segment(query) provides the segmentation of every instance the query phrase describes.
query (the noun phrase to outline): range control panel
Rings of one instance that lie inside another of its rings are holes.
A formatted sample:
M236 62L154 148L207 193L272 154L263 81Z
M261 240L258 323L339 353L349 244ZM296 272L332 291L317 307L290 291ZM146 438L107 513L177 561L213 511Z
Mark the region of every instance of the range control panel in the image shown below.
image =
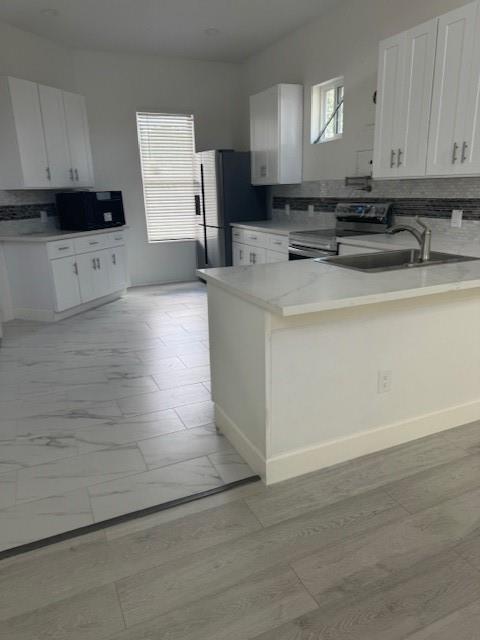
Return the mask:
M338 220L349 221L355 221L360 222L363 220L366 222L376 222L389 225L391 218L392 203L387 202L363 203L342 202L337 204L336 209L336 216Z

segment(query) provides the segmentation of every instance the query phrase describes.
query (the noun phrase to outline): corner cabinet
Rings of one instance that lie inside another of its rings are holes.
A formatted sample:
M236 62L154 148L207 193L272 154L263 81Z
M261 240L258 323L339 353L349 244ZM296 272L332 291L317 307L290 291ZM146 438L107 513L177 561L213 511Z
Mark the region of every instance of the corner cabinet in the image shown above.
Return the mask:
M0 149L0 189L25 189L72 188L92 186L94 182L89 134L85 104L83 96L71 93L25 80L5 76L0 78L0 135L2 142Z
M79 234L72 237L68 233L60 240L43 241L39 240L28 242L13 238L4 242L4 251L14 310L14 317L18 319L45 321L54 321L80 312L121 296L128 285L128 272L124 230L106 232Z
M301 183L302 179L303 139L303 86L294 84L280 84L250 97L250 132L252 184L257 185L268 185Z
M478 133L480 102L480 39L476 36L480 31L480 2L476 1L408 31L382 42L380 48L374 152L374 178L408 178L480 175L480 143Z

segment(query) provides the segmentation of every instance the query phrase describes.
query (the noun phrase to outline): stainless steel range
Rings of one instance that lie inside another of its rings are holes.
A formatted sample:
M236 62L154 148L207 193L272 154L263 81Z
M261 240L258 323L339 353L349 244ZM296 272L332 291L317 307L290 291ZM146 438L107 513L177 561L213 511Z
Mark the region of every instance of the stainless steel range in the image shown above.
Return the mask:
M291 233L289 237L289 260L295 260L321 257L335 255L339 252L337 238L376 233L385 233L392 221L392 203L385 202L367 203L358 203L344 202L337 205L335 210L336 218L336 228L303 231Z

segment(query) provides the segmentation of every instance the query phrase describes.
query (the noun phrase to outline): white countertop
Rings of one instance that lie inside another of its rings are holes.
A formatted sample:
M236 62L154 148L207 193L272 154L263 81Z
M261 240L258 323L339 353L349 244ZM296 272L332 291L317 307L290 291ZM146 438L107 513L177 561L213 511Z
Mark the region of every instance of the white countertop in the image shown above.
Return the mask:
M317 229L322 228L317 218L310 223L293 222L268 220L239 223L231 223L232 227L240 228L262 232L288 236L291 233L311 229Z
M69 239L94 235L109 233L128 230L128 226L119 226L117 227L113 227L89 231L62 231L60 230L41 232L11 235L0 235L0 242L38 243Z
M312 260L302 260L281 263L200 270L202 277L207 281L275 314L292 316L390 301L476 288L480 288L480 260L446 265L422 267L369 274L319 263Z
M338 238L338 241L342 244L357 246L382 250L392 250L406 248L418 248L418 243L409 232L401 232L395 235L383 234L371 234L360 236ZM453 232L440 234L434 232L432 236L432 250L437 251L477 257L480 257L480 243L478 240L469 238L461 234L457 234L452 229Z

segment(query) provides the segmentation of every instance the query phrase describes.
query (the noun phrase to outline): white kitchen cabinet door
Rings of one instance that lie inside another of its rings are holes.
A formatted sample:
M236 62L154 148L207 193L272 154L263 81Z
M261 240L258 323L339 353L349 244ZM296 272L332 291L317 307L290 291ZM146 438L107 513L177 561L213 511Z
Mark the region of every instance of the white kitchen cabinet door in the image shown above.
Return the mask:
M111 292L125 289L127 285L127 260L125 247L121 246L118 246L111 249L107 252L109 255L109 283Z
M289 258L288 254L270 250L267 250L266 255L266 262L269 263L284 262L288 262Z
M263 248L249 246L245 245L246 253L246 258L247 264L265 264L267 261L267 250Z
M471 144L471 140L465 140L465 128L472 130L475 124L466 121L473 108L467 104L472 95L472 63L475 51L475 39L479 39L475 31L477 23L478 3L474 2L440 17L439 22L436 59L428 151L427 175L451 175L468 173L465 166L467 150L464 143Z
M23 187L36 188L48 188L51 184L43 126L38 88L37 83L15 78L9 78L8 82L16 131L18 150L23 177Z
M42 85L38 85L41 111L44 130L48 162L52 187L71 187L74 183L74 175L71 167L63 100L63 93L61 90Z
M73 171L74 181L75 186L89 186L93 185L93 174L90 141L85 102L83 96L68 92L63 92L63 97L70 155L70 165Z
M54 309L59 312L72 308L81 304L80 290L79 285L79 280L77 272L76 256L69 256L71 257L60 258L50 261L53 277L56 304Z
M433 19L406 32L404 40L404 53L403 74L400 99L401 103L398 133L398 146L396 151L397 171L397 177L417 177L426 175L426 167L430 118L438 23L438 19Z
M402 80L404 72L403 68L405 61L404 34L399 34L381 43L380 48L376 113L374 153L374 177L394 177L398 174L397 160L398 142L399 138L397 129L400 119Z
M103 250L95 253L97 266L94 281L94 289L96 298L102 297L107 295L113 291L110 282L111 251L107 250Z
M233 266L241 266L247 264L245 261L245 249L246 249L245 245L233 241L232 246L233 262Z
M434 19L382 42L380 47L374 153L374 178L409 177L425 176L429 126L438 19Z
M280 84L250 97L251 180L253 185L294 184L302 181L303 117L303 86L291 84Z
M466 118L463 122L463 130L462 134L458 136L460 146L459 167L459 172L466 175L476 175L480 174L480 39L478 35L480 32L480 3L476 13L474 31L475 35L470 79L468 83L467 108Z
M87 253L79 255L76 258L78 268L79 286L80 286L81 300L84 303L91 301L97 297L96 290L96 280L98 251L94 253Z

